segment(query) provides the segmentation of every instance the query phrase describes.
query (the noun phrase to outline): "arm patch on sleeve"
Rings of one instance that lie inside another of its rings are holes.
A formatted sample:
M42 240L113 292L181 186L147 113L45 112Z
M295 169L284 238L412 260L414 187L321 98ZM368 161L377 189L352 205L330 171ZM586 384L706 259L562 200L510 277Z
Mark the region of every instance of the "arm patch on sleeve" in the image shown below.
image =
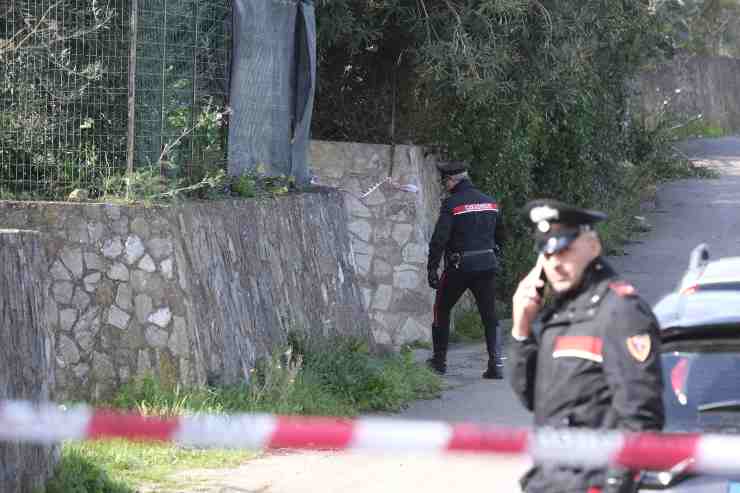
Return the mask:
M633 358L639 362L642 363L646 361L650 354L652 345L651 342L651 336L648 334L641 334L626 338L626 343L628 351Z

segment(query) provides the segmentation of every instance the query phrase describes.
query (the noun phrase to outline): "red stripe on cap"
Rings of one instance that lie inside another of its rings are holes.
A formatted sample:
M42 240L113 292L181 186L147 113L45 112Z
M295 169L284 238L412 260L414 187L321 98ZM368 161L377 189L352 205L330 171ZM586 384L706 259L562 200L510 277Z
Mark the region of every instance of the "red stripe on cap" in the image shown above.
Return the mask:
M618 464L634 469L666 470L687 459L694 458L701 435L697 434L671 434L641 433L626 436L624 445L615 459Z
M349 444L353 436L354 424L348 421L344 421L327 418L305 418L279 417L276 428L269 440L268 447L273 448L346 448Z
M447 446L447 450L454 451L493 451L501 453L523 453L527 451L529 435L527 431L511 431L484 429L474 425L466 424L461 424L453 426L452 438Z
M122 414L109 411L98 411L93 415L87 428L87 436L91 439L116 438L123 438L131 440L162 441L170 441L179 427L178 418L166 419L151 417L145 417L133 414Z
M456 215L474 212L479 212L498 211L497 203L477 203L475 204L466 204L458 206L453 208L453 215Z
M603 343L600 337L590 336L559 336L556 338L554 351L573 350L583 351L602 356Z

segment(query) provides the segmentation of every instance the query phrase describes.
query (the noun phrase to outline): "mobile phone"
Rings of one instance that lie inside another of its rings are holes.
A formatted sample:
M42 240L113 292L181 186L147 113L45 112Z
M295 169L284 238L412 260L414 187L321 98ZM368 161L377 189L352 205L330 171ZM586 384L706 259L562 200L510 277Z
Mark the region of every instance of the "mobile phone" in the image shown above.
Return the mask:
M543 281L543 285L541 287L537 287L536 290L538 294L540 297L544 297L545 287L547 283L547 278L543 267L541 266L540 265L540 270L539 279Z

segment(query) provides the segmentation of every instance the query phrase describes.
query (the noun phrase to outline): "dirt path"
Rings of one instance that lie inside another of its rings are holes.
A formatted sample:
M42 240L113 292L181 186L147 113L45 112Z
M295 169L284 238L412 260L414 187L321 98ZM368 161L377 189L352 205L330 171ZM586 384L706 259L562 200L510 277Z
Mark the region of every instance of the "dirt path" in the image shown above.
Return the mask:
M449 493L453 491L494 491L498 493L518 493L517 479L528 465L526 459L509 458L396 455L360 455L337 452L270 453L234 469L222 470L190 471L179 478L186 481L195 481L204 486L187 489L189 493L199 492L330 493L337 492L368 493L421 491L425 493ZM629 244L625 256L613 258L612 262L651 304L676 284L687 264L690 250L699 243L708 242L713 256L740 255L740 138L692 141L681 146L690 157L720 170L721 178L711 180L683 180L664 185L659 189L656 209L646 216L653 229ZM416 402L400 416L404 418L487 422L512 426L528 426L531 418L517 402L505 382L484 381L479 378L486 359L483 345L457 347L450 352L448 382L451 388L438 400Z

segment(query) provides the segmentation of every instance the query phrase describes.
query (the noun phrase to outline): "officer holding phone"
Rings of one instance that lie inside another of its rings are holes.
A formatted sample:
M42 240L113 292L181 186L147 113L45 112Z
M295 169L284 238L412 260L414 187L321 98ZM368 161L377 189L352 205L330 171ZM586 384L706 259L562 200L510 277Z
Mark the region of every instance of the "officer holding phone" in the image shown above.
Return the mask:
M526 407L534 413L536 427L642 430L660 430L664 423L658 327L649 305L638 296L634 287L620 279L602 256L602 244L592 225L607 218L603 213L574 207L554 200L539 200L528 203L524 211L535 228L535 241L538 258L536 265L520 283L513 298L513 316L510 383ZM543 463L535 465L521 480L523 490L529 493L624 493L637 491L633 472L617 468L607 470L561 466Z
M442 374L446 372L446 358L449 336L451 310L466 290L470 289L475 299L484 327L488 356L488 365L482 377L489 379L502 379L502 369L501 338L497 336L498 326L495 310L495 280L498 263L497 253L505 234L498 204L495 199L481 192L474 187L467 173L467 166L461 162L450 162L438 166L442 184L450 194L442 203L439 217L429 245L429 254L427 266L429 286L437 290L434 308L434 319L432 328L433 356L428 362L432 369ZM438 272L440 262L443 257L445 262L442 277Z

